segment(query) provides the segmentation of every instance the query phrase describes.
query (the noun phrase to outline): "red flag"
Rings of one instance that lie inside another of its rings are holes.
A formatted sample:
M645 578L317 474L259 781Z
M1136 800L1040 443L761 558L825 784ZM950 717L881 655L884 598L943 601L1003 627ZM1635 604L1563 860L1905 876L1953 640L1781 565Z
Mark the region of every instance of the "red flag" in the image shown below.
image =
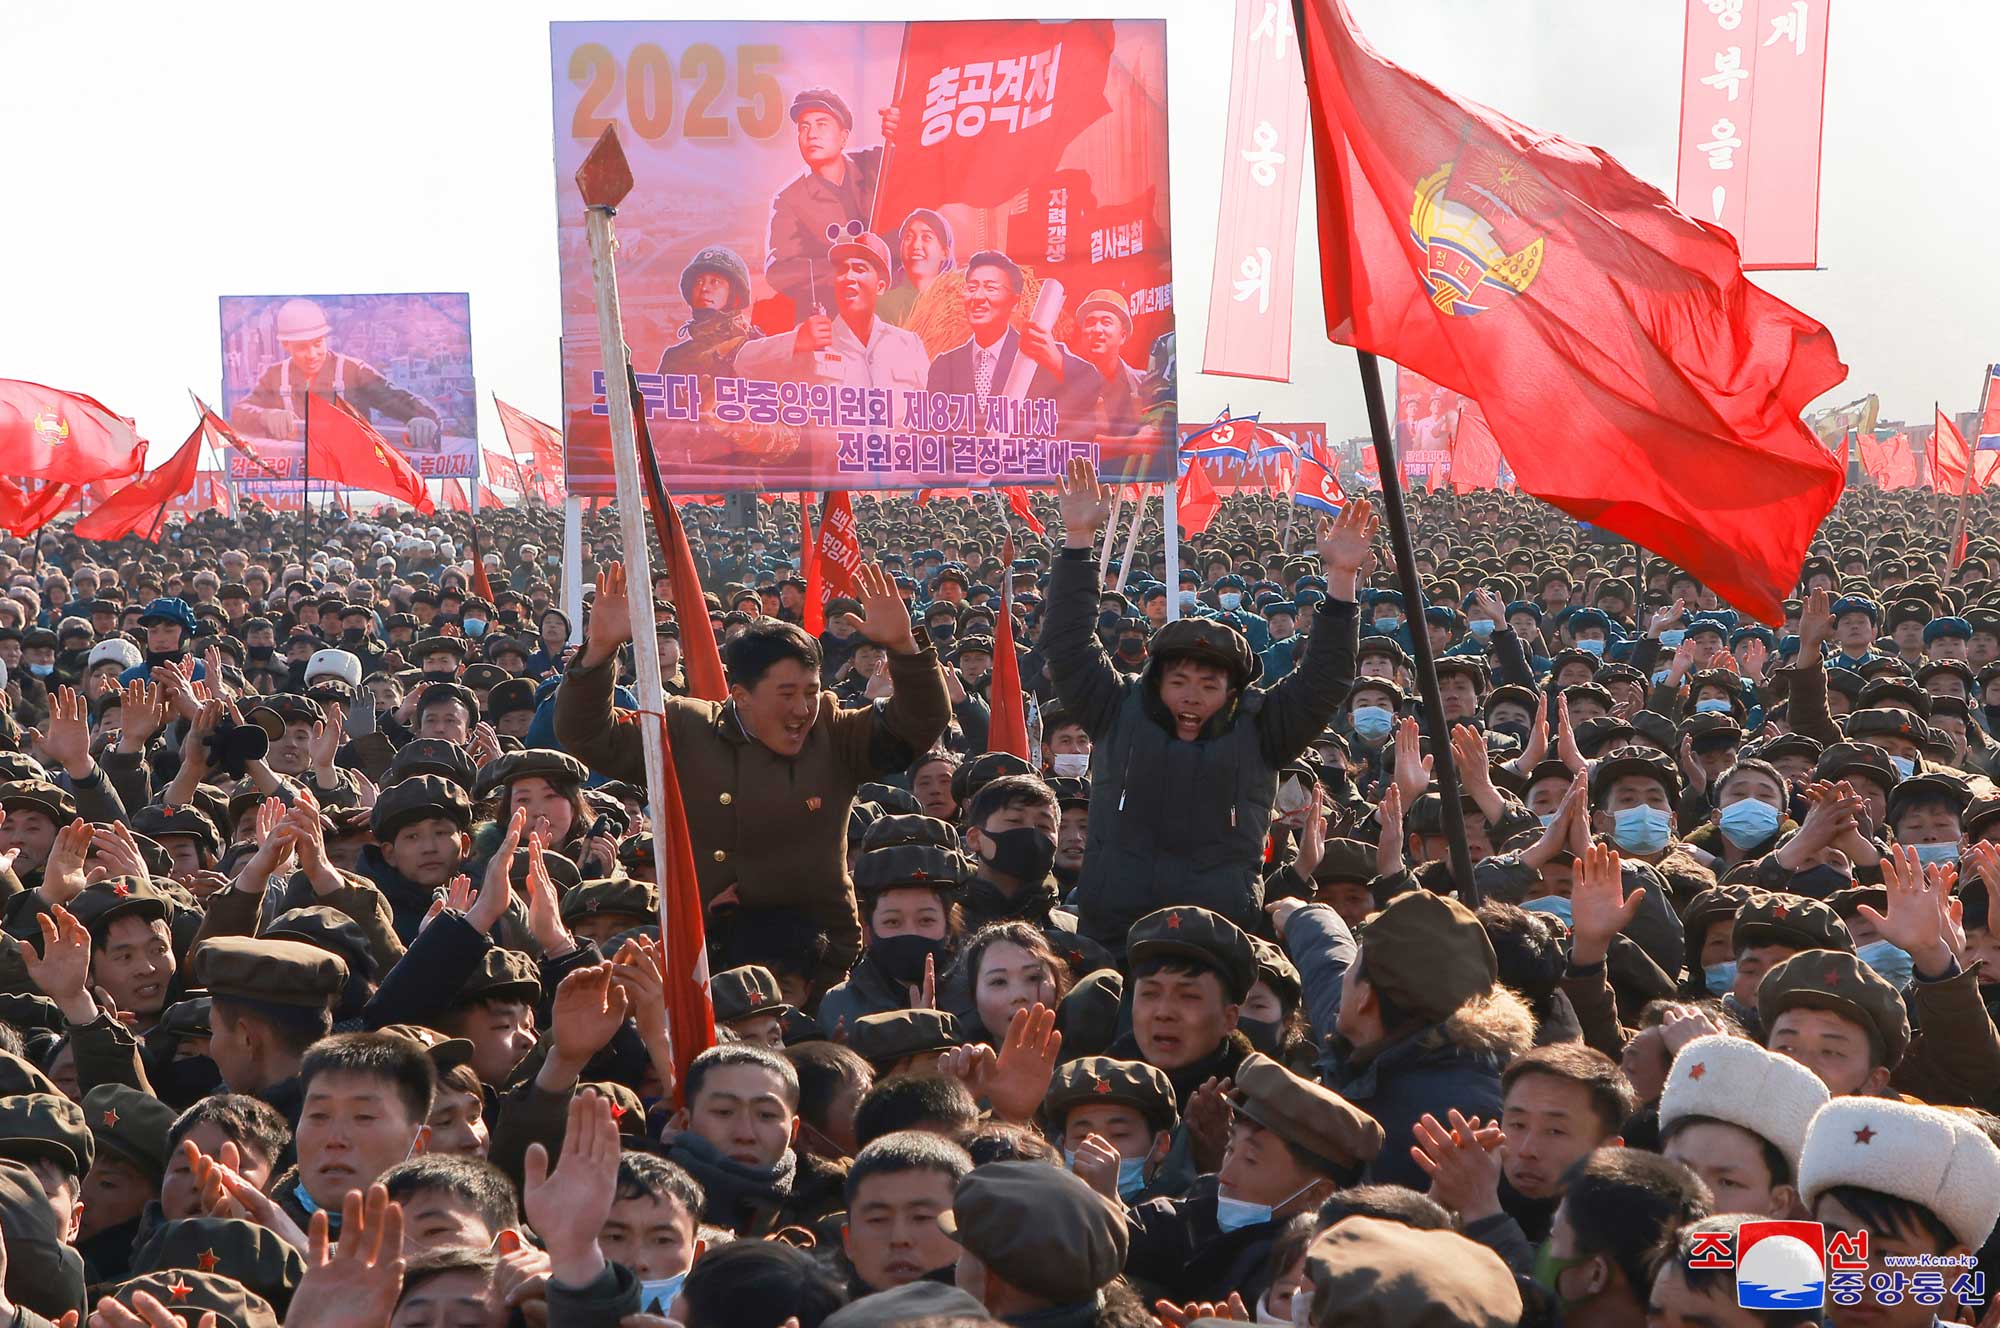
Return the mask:
M21 380L0 379L0 474L15 479L43 479L73 486L136 475L144 466L146 445L129 422L92 398Z
M493 603L494 593L485 566L476 517L469 525L470 548L472 565L471 580L474 592L489 603Z
M288 478L280 468L267 461L253 444L239 435L200 398L190 390L189 394L201 415L201 422L210 442L217 450L232 449L244 455L257 472L277 480Z
M1959 528L1951 565L1955 569L1963 564L1967 556L1969 545L1969 529L1966 523L1961 522Z
M1627 537L1687 569L1729 602L1760 619L1777 622L1813 535L1843 489L1836 463L1799 419L1802 406L1845 376L1827 329L1747 281L1731 237L1687 216L1600 151L1539 132L1443 92L1379 57L1354 34L1342 0L1310 0L1304 32L1319 182L1321 262L1329 338L1379 354L1478 401L1523 489L1579 518Z
M1018 658L1014 643L1012 574L1013 544L1010 536L1003 544L1002 605L996 620L992 678L989 693L990 712L988 750L1008 752L1025 761L1029 759L1028 737Z
M1006 486L1000 491L1005 495L1008 506L1013 514L1023 520L1030 530L1040 536L1046 536L1046 528L1033 512L1028 491L1024 486Z
M666 493L646 423L642 399L634 380L633 401L641 477L670 580L677 621L681 628L682 659L689 695L719 703L728 699L729 689L692 552L678 509Z
M449 511L470 513L471 509L470 499L463 483L457 479L445 479L440 482L440 492Z
M308 394L305 445L310 477L375 492L412 506L423 514L436 509L422 477L401 454L340 398L312 393Z
M1936 407L1931 453L1932 490L1939 493L1962 494L1973 489L1973 468L1970 449L1963 436L1941 407Z
M169 505L194 486L205 430L199 419L188 437L168 461L145 476L122 487L95 510L79 519L73 528L80 539L115 540L132 533L157 543Z
M1189 463L1186 474L1182 476L1178 488L1177 517L1182 538L1198 535L1204 531L1221 507L1221 498L1215 489L1204 462L1197 460Z
M853 596L858 589L857 573L862 560L849 494L845 491L828 492L822 503L819 527L809 562L807 598L808 610L816 613L823 631L825 605L835 596Z
M492 481L506 488L525 494L529 489L529 483L524 477L518 462L513 458L488 450L483 453L484 469Z
M663 796L665 824L656 828L655 845L662 884L660 911L667 1021L675 1063L674 1099L681 1100L692 1060L716 1042L703 910L690 832L667 724L662 716L659 723L665 773ZM699 615L706 625L706 612Z
M0 478L0 528L16 536L28 535L44 526L74 500L78 492L77 486L57 483L45 483L38 490L28 491L22 483L11 479Z
M1482 413L1474 408L1460 411L1459 425L1451 440L1450 485L1454 492L1463 493L1478 489L1494 489L1499 487L1500 454L1497 443Z
M999 206L1054 173L1069 143L1110 110L1105 91L1116 34L1111 20L1057 21L914 22L906 25L898 77L900 125L883 163L870 230L892 235L911 211L947 199L976 207Z
M530 457L531 468L522 472L524 492L532 492L552 506L561 504L565 491L565 467L562 435L557 429L509 405L495 396L494 400L509 448L517 458Z
M818 638L825 630L824 602L821 597L822 580L820 574L818 553L806 493L800 494L801 556L806 584L803 597L801 627L810 635Z

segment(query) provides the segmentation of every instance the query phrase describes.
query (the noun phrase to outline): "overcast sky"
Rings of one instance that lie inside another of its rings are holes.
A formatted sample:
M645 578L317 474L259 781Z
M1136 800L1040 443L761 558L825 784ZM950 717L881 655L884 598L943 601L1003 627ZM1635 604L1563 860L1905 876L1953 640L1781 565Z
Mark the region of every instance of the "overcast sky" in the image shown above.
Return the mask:
M348 0L339 6L8 0L0 23L0 375L84 390L137 419L160 461L192 424L187 387L210 396L219 386L217 295L297 292L470 291L483 440L498 445L491 391L549 421L559 415L557 287L547 23L552 19L644 18L680 12L776 19L936 17L934 3L676 0L656 5ZM1969 410L1982 365L2000 356L2000 268L1991 260L2000 202L1991 52L2000 48L2000 5L1990 0L1832 0L1819 272L1762 274L1761 283L1831 326L1851 373L1829 401L1880 392L1884 417L1928 421L1933 398ZM1684 8L1680 0L1350 0L1358 22L1383 53L1453 91L1614 154L1634 173L1672 192ZM1169 20L1174 250L1184 418L1210 417L1225 403L1275 419L1327 421L1335 438L1366 431L1351 352L1323 341L1310 214L1302 227L1292 386L1199 375L1230 60L1230 0L1073 0L1061 5L960 1L954 16L1164 16Z

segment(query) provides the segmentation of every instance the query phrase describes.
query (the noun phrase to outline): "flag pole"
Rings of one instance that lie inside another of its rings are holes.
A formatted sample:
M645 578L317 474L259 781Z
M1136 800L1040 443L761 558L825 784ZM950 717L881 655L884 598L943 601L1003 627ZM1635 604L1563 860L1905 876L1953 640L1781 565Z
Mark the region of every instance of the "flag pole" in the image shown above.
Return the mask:
M1432 744L1433 770L1442 802L1443 822L1450 848L1452 869L1459 897L1468 907L1477 908L1480 898L1472 867L1458 779L1450 743L1451 730L1445 718L1435 664L1427 632L1423 591L1416 572L1400 472L1394 455L1377 356L1367 351L1357 351L1363 389L1382 486L1383 505L1405 606L1417 676Z
M302 438L302 493L300 527L300 542L301 558L310 546L309 522L310 508L310 414L312 395L312 386L309 380L306 386L301 430Z
M1178 620L1181 616L1179 587L1180 555L1177 505L1179 482L1177 458L1163 489L1163 528L1165 567L1164 573L1168 589L1166 618L1170 622Z
M664 705L647 528L648 507L642 492L628 351L624 341L617 279L613 223L616 207L631 191L633 180L614 126L607 127L575 176L586 210L586 224L622 539L636 676L635 687L641 716L663 716ZM656 836L664 836L667 825L666 766L660 723L640 722L639 729L647 779L647 806ZM659 918L663 950L668 941L669 858L662 839L655 846L654 871L660 906ZM675 1084L671 1091L677 1099L682 1086Z
M1121 565L1115 587L1121 594L1130 576L1139 530L1148 499L1143 490L1143 486L1138 486L1138 493L1123 550Z
M1116 533L1123 504L1123 486L1113 485L1113 503L1111 515L1106 525L1098 562L1099 582L1103 584L1107 569L1111 549Z

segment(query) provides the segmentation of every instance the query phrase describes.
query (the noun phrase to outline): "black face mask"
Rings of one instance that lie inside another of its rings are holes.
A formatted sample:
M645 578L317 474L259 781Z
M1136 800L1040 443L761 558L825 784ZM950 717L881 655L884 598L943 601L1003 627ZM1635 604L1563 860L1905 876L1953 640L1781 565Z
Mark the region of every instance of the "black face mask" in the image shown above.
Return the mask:
M1789 888L1792 892L1813 899L1824 899L1835 891L1849 888L1855 883L1847 871L1829 864L1820 864L1793 874Z
M926 628L932 640L938 642L946 642L951 640L955 634L956 628L955 624L944 621L940 621Z
M1125 638L1118 641L1118 654L1122 657L1135 660L1142 657L1145 652L1145 642L1139 639L1131 638Z
M222 1088L222 1077L216 1062L205 1054L174 1059L152 1076L160 1100L176 1107L185 1107Z
M367 629L359 627L343 628L342 635L342 641L349 643L360 643L365 637Z
M868 948L868 953L891 981L906 985L916 985L923 981L926 958L935 958L938 970L944 969L947 956L947 942L911 934L874 939Z
M1525 724L1510 721L1489 726L1491 731L1506 734L1513 737L1525 746L1528 739L1528 730Z
M1283 1025L1277 1021L1256 1020L1245 1016L1238 1016L1237 1029L1243 1032L1254 1048L1267 1056L1277 1056Z
M1037 828L1030 826L995 832L982 831L983 836L993 843L992 857L981 856L995 871L1029 884L1038 884L1046 879L1056 851L1055 840Z

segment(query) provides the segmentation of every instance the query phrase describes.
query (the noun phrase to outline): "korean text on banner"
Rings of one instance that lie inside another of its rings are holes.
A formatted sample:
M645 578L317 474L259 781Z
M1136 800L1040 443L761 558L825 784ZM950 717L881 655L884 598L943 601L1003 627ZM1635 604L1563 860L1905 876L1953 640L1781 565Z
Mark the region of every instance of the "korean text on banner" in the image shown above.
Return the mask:
M1164 22L1126 20L830 22L661 21L554 23L551 30L563 310L563 430L570 493L591 497L611 492L611 454L574 171L606 125L617 124L636 182L619 209L625 235L644 237L619 270L625 327L663 479L676 492L914 489L1052 485L1071 456L1090 457L1109 482L1159 482L1171 473L1175 403Z
M1816 266L1823 102L1830 0L1688 0L1676 199L1683 212L1717 225L1737 238L1745 269L1808 268Z
M249 448L227 454L228 468L242 495L274 502L299 495L302 479L328 480L331 474L305 446L305 394L338 401L383 438L422 480L471 479L480 473L471 349L469 296L459 293L290 296L223 296L220 301L223 377L220 415Z
M1293 275L1301 183L1308 150L1306 96L1289 0L1237 0L1234 62L1226 127L1218 228L1203 371L1279 382L1289 380Z

